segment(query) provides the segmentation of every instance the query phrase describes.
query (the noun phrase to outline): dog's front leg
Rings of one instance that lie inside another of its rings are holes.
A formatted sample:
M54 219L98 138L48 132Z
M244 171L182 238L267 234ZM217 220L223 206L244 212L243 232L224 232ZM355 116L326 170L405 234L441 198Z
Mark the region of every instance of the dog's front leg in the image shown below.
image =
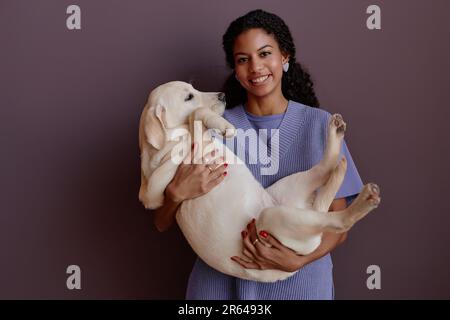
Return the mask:
M196 110L191 114L189 119L191 132L193 132L193 125L194 121L201 121L205 127L211 129L215 129L219 130L221 134L227 137L232 137L235 133L235 127L225 119L218 114L213 111L209 108L203 107L205 108L200 108Z
M186 150L188 150L187 141L179 142L170 141L164 148L159 151L148 160L147 157L142 159L142 165L146 164L150 169L141 170L141 186L139 194L139 198L146 208L151 209L157 208L163 204L164 198L164 190L173 178L180 162L179 160L183 160L186 156ZM181 151L182 150L185 152L181 155L177 154L172 154L173 151ZM175 144L181 147L179 148L173 148ZM180 157L178 160L175 156Z
M169 159L156 169L149 178L144 177L140 192L139 197L142 202L147 209L155 209L163 205L164 201L164 192L167 186L173 178L175 174L179 164L176 164L173 160Z
M151 172L161 165L161 163L162 163L168 160L171 156L171 152L176 145L180 143L181 142L175 141L169 141L165 146L150 158L150 164L149 162Z

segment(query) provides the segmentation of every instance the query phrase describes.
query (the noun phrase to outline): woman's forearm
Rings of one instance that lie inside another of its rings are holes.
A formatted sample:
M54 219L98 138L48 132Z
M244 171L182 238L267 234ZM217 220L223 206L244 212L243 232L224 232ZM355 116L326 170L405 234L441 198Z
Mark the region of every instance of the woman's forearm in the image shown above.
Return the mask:
M158 231L162 232L167 230L171 227L175 220L175 218L178 208L181 204L183 200L179 200L172 196L166 188L164 203L161 207L155 210L154 215L154 222L156 227Z
M300 268L324 256L336 248L340 244L346 239L347 233L343 233L338 234L334 233L324 233L322 237L322 242L316 250L309 254L304 256L299 256L299 268Z
M347 237L347 232L341 233L333 233L325 232L323 234L321 243L317 249L311 253L307 255L303 256L299 256L299 269L305 265L324 256L333 250L339 245L344 242ZM334 200L330 207L330 212L343 210L347 207L345 198L342 198Z

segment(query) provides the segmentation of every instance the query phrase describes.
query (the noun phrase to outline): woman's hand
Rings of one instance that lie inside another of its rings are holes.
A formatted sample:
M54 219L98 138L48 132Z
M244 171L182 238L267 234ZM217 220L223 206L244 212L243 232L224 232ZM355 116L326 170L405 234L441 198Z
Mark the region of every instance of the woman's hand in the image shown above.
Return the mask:
M217 158L216 156L217 150L213 150L210 154L205 155L203 164L192 164L193 160L189 164L181 163L178 168L173 179L166 188L165 195L175 202L181 202L185 200L195 198L207 193L221 182L227 174L226 170L227 164L223 162L223 158ZM191 158L191 160L195 158L198 152L197 147L197 143L193 147L193 151L186 156Z
M284 246L275 238L263 230L259 234L259 238L256 233L255 220L253 219L247 226L247 230L243 231L242 232L244 247L243 253L246 258L241 258L237 256L231 257L231 259L248 269L258 269L262 270L271 269L276 269L288 272L294 272L301 268L304 264L303 256L297 254L292 250Z
M254 218L247 226L247 230L241 232L244 239L244 259L236 256L231 258L232 259L246 268L253 269L276 269L291 272L296 271L308 264L324 256L333 250L346 239L347 233L340 234L325 232L322 236L321 244L313 252L306 255L298 255L292 250L284 246L276 239L265 231L260 231L259 238L256 232ZM331 212L343 210L347 207L345 198L334 199L330 208Z

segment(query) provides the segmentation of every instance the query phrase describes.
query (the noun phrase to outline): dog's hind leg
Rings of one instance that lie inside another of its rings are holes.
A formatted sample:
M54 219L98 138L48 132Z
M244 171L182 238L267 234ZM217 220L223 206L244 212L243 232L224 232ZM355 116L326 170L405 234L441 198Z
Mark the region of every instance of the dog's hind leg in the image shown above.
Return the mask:
M326 146L323 157L317 166L321 167L323 171L329 171L335 168L338 162L339 157L343 139L346 128L346 124L340 114L335 114L330 117L328 128Z
M320 237L323 232L332 232L341 233L347 231L358 221L379 205L381 200L379 187L376 184L370 183L365 185L358 196L349 207L343 210L335 212L321 212L310 209L301 209L283 206L265 208L261 213L256 223L257 230L264 230L268 232L278 239L284 245L294 250L299 254L307 254L313 251L320 243Z
M369 212L378 207L381 201L379 186L374 183L369 183L364 185L357 197L350 205L350 206L343 210L330 213L330 218L324 226L324 231L340 233L348 231L354 224L366 216Z
M328 125L326 145L323 156L319 163L310 169L312 178L311 181L314 185L316 189L323 185L328 179L330 175L336 167L338 165L338 161L340 157L340 152L342 148L342 143L346 129L346 124L340 114L335 114L330 117Z
M345 157L342 157L337 167L333 171L330 176L328 180L320 189L316 191L316 195L312 206L313 210L324 212L328 212L329 208L337 193L344 179L346 171L347 165L347 161Z
M369 212L377 207L381 201L380 192L380 188L375 183L369 183L364 186L359 194L349 207L343 210L330 213L330 220L323 226L325 231L340 233L347 231L357 222L367 215Z
M300 208L304 208L306 202L311 206L314 200L315 191L329 181L330 177L338 164L338 162L346 125L342 118L339 114L331 115L328 125L326 146L323 157L319 163L307 171L296 173L281 179L271 186L266 189L273 197L278 204Z

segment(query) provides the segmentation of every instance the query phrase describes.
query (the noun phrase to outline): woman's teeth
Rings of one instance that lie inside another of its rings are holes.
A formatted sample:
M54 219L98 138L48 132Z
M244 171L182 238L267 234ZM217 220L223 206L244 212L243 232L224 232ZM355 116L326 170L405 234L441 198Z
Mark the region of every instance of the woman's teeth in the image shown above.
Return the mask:
M261 83L268 79L268 77L271 75L265 75L267 76L263 76L256 79L251 80L252 83Z

